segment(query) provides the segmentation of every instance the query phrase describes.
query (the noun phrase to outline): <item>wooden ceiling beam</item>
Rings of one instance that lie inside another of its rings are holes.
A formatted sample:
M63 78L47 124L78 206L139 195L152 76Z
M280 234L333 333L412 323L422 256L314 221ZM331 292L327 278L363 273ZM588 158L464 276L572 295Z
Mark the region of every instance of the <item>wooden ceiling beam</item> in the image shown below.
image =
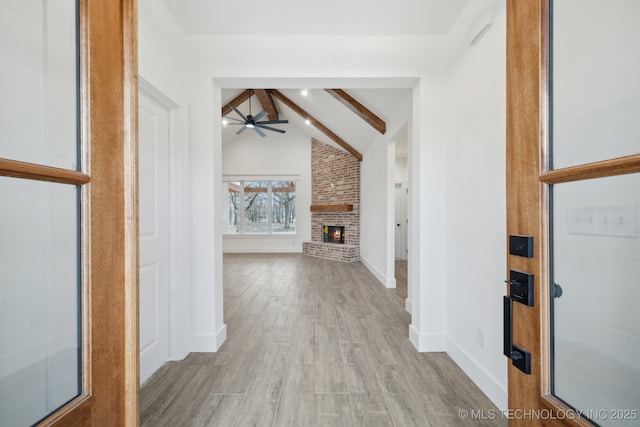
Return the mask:
M319 121L312 116L283 94L276 89L272 89L271 92L272 96L279 100L303 118L310 121L311 124L326 135L360 161L362 161L363 157L361 153L354 148Z
M237 96L222 107L221 116L223 117L232 112L233 111L229 104L231 104L237 108L241 104L250 98L255 92L251 89L246 89Z
M253 90L261 105L263 110L267 111L268 119L271 120L278 120L279 115L275 104L269 90L265 89L253 89Z
M386 134L386 124L383 120L362 104L352 97L345 91L341 89L324 89L327 92L361 118L375 129L382 134Z

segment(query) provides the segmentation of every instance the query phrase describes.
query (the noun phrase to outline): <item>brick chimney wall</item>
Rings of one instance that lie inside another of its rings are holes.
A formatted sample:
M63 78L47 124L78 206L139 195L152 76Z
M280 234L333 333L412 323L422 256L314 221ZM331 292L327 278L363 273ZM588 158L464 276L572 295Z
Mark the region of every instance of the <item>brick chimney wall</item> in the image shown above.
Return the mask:
M323 225L345 226L345 247L341 249L337 248L343 245L333 245L323 248L322 253L307 253L310 255L326 257L326 251L334 247L337 254L344 251L349 246L356 246L350 249L351 255L349 261L359 260L360 230L360 162L350 154L312 138L312 205L332 205L353 204L353 212L312 212L311 219L312 230L311 235L312 242L323 242ZM346 260L343 256L336 256L335 259Z

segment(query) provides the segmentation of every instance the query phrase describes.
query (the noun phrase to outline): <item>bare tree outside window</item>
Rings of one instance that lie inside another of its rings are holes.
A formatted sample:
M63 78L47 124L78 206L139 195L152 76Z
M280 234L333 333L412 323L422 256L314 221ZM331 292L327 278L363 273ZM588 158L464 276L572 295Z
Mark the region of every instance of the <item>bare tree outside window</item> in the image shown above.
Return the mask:
M255 181L253 182L244 182L244 229L245 233L268 233L268 193L269 181Z
M291 181L273 181L272 185L272 227L273 233L296 233L296 193L295 182Z
M229 181L224 183L225 200L224 209L224 217L225 233L232 234L296 234L296 223L297 212L296 197L296 181Z
M225 211L223 214L225 229L225 233L239 233L240 219L240 211L239 213L240 206L241 182L224 182L224 190L226 194L225 207Z

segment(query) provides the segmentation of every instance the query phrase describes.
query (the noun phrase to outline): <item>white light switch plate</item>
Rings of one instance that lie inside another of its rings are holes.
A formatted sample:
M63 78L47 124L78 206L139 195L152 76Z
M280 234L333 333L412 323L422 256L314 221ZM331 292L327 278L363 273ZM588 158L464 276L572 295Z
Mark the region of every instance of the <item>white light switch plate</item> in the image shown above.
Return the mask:
M638 236L638 228L637 224L638 208L637 203L624 204L593 206L571 206L567 208L567 231L571 234L578 234L608 236L619 237L630 237L634 238Z

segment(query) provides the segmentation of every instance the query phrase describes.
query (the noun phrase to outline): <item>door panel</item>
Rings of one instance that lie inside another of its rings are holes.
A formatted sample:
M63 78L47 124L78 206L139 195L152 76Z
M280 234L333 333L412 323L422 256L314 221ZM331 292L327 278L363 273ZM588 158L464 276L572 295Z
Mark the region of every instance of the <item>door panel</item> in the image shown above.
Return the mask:
M0 192L4 200L12 200L0 209L0 347L0 425L32 425L76 397L81 393L80 358L81 331L80 326L80 308L79 245L78 190L76 186L4 177L0 177Z
M0 157L75 170L79 167L77 148L77 71L78 67L77 46L76 0L38 1L0 1L0 67L2 74L0 81L0 92L2 96L0 103L0 127L2 134L0 141Z
M635 356L640 348L640 313L635 306L640 297L640 287L632 285L637 279L637 269L640 264L640 241L637 228L637 211L640 198L640 173L553 185L552 197L553 217L552 279L562 291L552 302L552 318L553 344L551 356L552 366L552 394L577 410L593 414L602 409L608 408L631 412L640 409L640 373ZM613 419L596 421L602 425L617 425Z
M1 19L7 18L10 24L1 26L2 68L13 76L4 80L12 85L1 100L0 181L17 183L23 189L16 191L2 185L3 207L22 208L17 216L6 209L2 241L14 245L11 249L14 272L29 267L45 286L32 290L26 310L26 325L13 324L31 330L20 339L32 337L37 332L44 332L45 351L41 366L48 378L45 412L39 410L43 396L22 396L10 410L18 414L20 424L34 422L33 417L46 417L38 425L137 425L138 418L137 181L136 158L137 100L136 3L128 0L105 2L80 1L56 2L2 2ZM15 294L34 283L29 277L20 277L14 275L2 284L3 292ZM71 25L60 13L77 7L78 25ZM63 374L62 363L72 362L75 377ZM7 407L1 407L0 424L13 425L13 419L6 424ZM16 393L26 389L24 380L8 389ZM30 66L43 71L39 78L23 69ZM60 59L77 55L79 61L72 66ZM10 242L4 238L20 230L25 233ZM33 26L44 22L44 32L30 31ZM53 301L38 311L38 301ZM27 227L23 224L35 215L35 222ZM2 347L11 341L2 333ZM37 190L48 185L52 191ZM41 207L34 206L42 195ZM14 342L11 351L19 350ZM26 43L28 48L16 49Z
M637 47L637 42L640 38L640 2L633 0L609 0L605 6L598 0L561 0L552 2L551 15L553 39L551 49L552 79L553 85L552 92L553 140L552 149L553 169L600 161L638 153L638 143L640 135L640 86L634 83L640 74L640 51ZM579 19L575 18L579 10Z
M508 254L508 269L533 274L534 305L513 304L513 342L531 353L531 373L527 375L516 368L510 360L508 374L510 415L510 425L535 426L584 425L633 425L639 421L636 410L640 403L629 387L637 373L624 352L638 353L636 322L631 305L620 299L632 299L636 291L631 284L640 256L637 238L638 173L640 169L640 145L613 141L626 133L624 120L609 120L614 116L622 117L635 108L634 103L606 103L596 108L599 90L577 90L575 84L586 76L551 78L550 1L507 0L507 235L525 235L533 238L534 250L531 257ZM605 66L597 55L600 50L627 52L618 45L599 44L577 37L579 45L571 49L561 48L553 53L553 64L562 63L561 74L589 55L598 63L597 70ZM583 7L598 6L597 15L610 13L617 8L591 1L574 3L572 23L583 26ZM638 83L631 80L628 93L635 93ZM588 74L593 67L583 67L579 73ZM583 106L590 106L591 111L579 110ZM605 131L593 131L604 124ZM567 0L556 0L564 7Z
M169 277L169 170L168 166L169 116L168 110L141 92L139 112L139 207L140 267L140 382L142 383L165 362L169 359Z
M395 258L405 260L407 256L407 193L405 185L400 183L395 183L395 225L396 223L395 232Z

